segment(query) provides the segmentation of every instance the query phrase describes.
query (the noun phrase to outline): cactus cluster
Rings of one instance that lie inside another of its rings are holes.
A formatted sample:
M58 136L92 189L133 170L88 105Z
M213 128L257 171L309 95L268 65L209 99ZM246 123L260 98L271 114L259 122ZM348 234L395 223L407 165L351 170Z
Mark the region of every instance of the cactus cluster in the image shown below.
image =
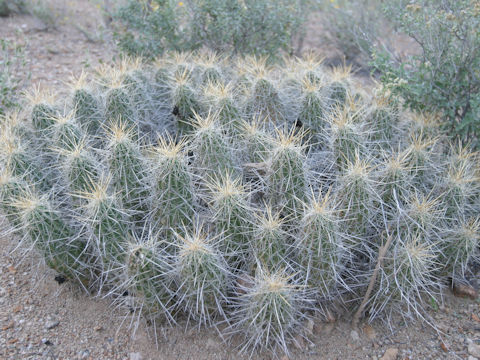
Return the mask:
M480 172L478 155L459 145L451 145L437 132L433 117L400 112L386 95L370 94L357 86L346 70L328 71L317 59L287 60L286 66L268 66L265 61L252 58L239 61L177 53L145 65L133 60L97 70L94 81L83 75L72 83L71 94L63 104L37 90L31 93L31 105L18 113L7 114L0 122L0 208L14 233L24 244L38 250L53 269L90 290L105 291L115 297L128 293L135 309L151 320L162 319L172 323L183 316L203 327L226 323L225 334L240 334L245 338L241 350L286 351L309 317L327 307L335 299L348 299L348 307L362 298L377 263L380 249L389 237L389 246L366 308L371 319L394 310L421 317L431 300L440 294L447 278L465 275L471 261L479 260L480 228Z

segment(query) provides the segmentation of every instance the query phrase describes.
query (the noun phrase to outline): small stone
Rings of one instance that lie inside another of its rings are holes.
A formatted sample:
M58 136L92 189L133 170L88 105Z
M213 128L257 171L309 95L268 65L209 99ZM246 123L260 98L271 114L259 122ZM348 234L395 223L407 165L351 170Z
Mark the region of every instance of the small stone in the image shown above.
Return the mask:
M314 321L311 319L307 319L305 322L305 330L308 335L313 335L314 325Z
M368 325L365 325L363 329L363 333L367 336L368 339L372 341L375 340L376 336L376 332L373 328L373 327L367 324Z
M473 356L477 358L480 358L480 345L475 344L473 341L469 340L468 341L468 353Z
M478 297L478 294L476 290L471 286L466 284L454 283L453 286L453 294L458 297L467 298L474 300Z
M79 357L82 359L87 359L89 357L90 353L91 352L87 349L88 350L84 350L79 353Z
M358 342L360 341L360 338L358 332L356 330L352 330L350 334L351 337L353 341Z
M66 280L65 276L61 275L62 274L57 274L54 278L54 279L59 285L64 283Z
M381 360L393 360L397 359L398 353L400 351L396 348L390 348L386 350L384 354L380 359Z
M59 321L55 320L50 320L45 323L45 328L48 330L52 329L58 326L59 325Z
M142 357L141 353L137 352L132 352L134 353L130 353L129 358L131 360L142 360L143 357Z
M208 338L206 342L207 349L208 348L214 348L218 345L217 341L216 341L212 338Z
M2 331L5 331L14 327L15 324L12 320L10 323L2 327Z
M474 313L472 313L472 320L476 322L479 322L480 324L480 317Z
M325 324L324 328L323 326L323 331L325 334L326 335L330 335L333 331L335 329L335 325L332 323L327 323L329 324Z
M478 359L472 356L470 356L469 355L468 360L478 360Z
M41 340L43 344L49 346L53 345L53 343L47 339L45 338L44 338Z
M330 323L334 323L336 320L335 316L333 315L331 311L327 310L326 315L326 320Z
M295 347L299 350L304 350L305 348L305 343L304 338L300 335L296 335L293 342Z

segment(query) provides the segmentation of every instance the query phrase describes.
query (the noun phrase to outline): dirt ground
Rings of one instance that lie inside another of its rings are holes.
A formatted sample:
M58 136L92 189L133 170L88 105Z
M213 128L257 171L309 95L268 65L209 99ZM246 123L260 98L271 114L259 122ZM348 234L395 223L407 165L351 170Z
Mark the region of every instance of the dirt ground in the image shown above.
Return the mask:
M173 327L152 326L141 322L136 330L136 320L127 309L113 306L111 299L91 296L68 283L59 284L55 279L56 274L46 268L35 254L14 250L17 241L8 237L0 238L0 359L125 359L129 360L162 359L249 359L248 355L239 355L237 349L240 341L236 338L222 340L214 329L196 328L183 323ZM458 299L446 290L444 303L429 314L435 322L437 330L423 323L407 323L394 317L389 327L381 321L352 330L349 321L351 314L339 312L329 322L315 321L309 325L308 341L300 341L297 346L292 345L290 354L280 359L473 359L480 357L480 300ZM27 62L24 76L31 75L28 85L39 84L58 90L73 73L77 75L85 68L92 68L102 62L108 62L116 55L110 34L94 1L80 0L55 0L54 4L58 19L57 29L46 31L43 22L28 15L18 15L8 18L0 18L0 37L25 45ZM319 45L321 26L312 22L306 44L311 49ZM253 354L252 359L271 359L271 354ZM339 54L333 49L321 49L333 57Z

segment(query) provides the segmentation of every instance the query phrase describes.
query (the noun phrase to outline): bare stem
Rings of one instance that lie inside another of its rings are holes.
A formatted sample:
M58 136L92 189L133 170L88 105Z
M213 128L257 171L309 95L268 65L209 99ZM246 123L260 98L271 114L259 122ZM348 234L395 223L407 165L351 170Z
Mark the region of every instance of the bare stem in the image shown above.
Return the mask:
M377 262L369 283L369 284L363 299L362 302L354 315L352 321L352 327L357 328L360 318L369 299L377 278L379 270L382 267L384 258L392 241L393 237L389 234L387 241L384 246L380 247Z

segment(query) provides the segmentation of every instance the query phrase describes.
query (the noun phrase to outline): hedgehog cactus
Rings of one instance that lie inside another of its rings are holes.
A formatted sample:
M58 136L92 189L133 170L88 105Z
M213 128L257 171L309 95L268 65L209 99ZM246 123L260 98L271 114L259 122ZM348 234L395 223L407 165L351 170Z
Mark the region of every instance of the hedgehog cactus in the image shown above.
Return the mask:
M391 250L387 255L382 273L375 287L375 293L371 300L370 313L372 319L388 305L391 312L398 311L405 317L415 317L423 314L427 305L426 299L435 299L440 291L441 284L436 279L435 273L439 270L439 265L437 261L437 255L440 250L436 247L434 243L425 242L424 239L412 234L403 238L399 237L395 239L394 244Z
M351 73L351 67L340 67L333 70L332 80L328 86L329 93L328 97L329 103L332 108L342 108L346 104L347 98L349 94L348 83Z
M229 135L236 134L238 127L238 123L240 119L240 110L235 102L231 83L226 85L212 82L208 82L206 86L204 92L207 99L210 104L210 112L215 113L221 126L228 130Z
M303 81L303 91L304 93L300 113L298 119L301 123L309 129L313 129L317 133L323 133L325 129L326 121L324 118L324 105L320 90L319 81L311 78L313 76L308 76Z
M378 180L380 184L380 196L382 201L385 206L391 209L395 209L397 206L397 202L404 198L409 192L411 185L411 177L409 176L410 170L408 166L409 151L395 152L391 152L384 152L382 156L382 161L378 170Z
M74 80L71 86L73 91L72 100L72 106L74 113L75 119L85 128L87 132L93 135L99 130L102 114L101 105L99 100L94 94L92 89L88 86L86 73L82 73L78 78Z
M310 301L301 285L295 284L295 276L289 270L281 269L272 272L258 264L254 276L243 280L243 284L238 289L239 293L234 305L234 314L233 331L242 331L245 341L242 351L254 350L258 348L266 349L275 353L278 347L288 354L288 344L291 340L302 328L306 314L300 310Z
M445 229L445 240L444 247L441 254L443 262L441 262L447 274L454 278L459 276L463 277L467 270L467 266L470 261L474 260L478 261L480 258L479 244L480 246L480 217L461 220L451 228Z
M33 126L36 130L40 131L48 129L54 122L54 117L59 113L54 104L55 102L55 96L49 92L43 91L39 88L35 88L32 92L27 94L27 98L31 104L31 117Z
M398 121L398 114L397 110L393 104L391 104L391 99L385 96L378 96L368 114L368 122L372 130L371 133L373 139L385 143L387 146L394 135L395 126Z
M195 212L194 208L195 196L193 185L192 176L188 165L188 161L185 152L185 141L180 141L176 143L172 138L160 138L157 146L152 149L152 158L154 162L153 170L154 198L152 201L153 207L153 213L155 226L165 229L174 229L184 225L190 224Z
M227 293L230 287L231 275L227 264L219 250L220 236L209 238L202 226L196 224L193 230L184 229L184 235L177 233L175 243L177 250L173 265L178 281L180 306L185 308L188 315L202 324L212 324L217 315L225 317L223 308L227 301Z
M281 101L279 93L275 85L268 77L270 70L266 65L266 60L262 59L258 60L254 59L249 70L250 74L253 78L253 85L250 91L246 111L249 116L254 117L264 118L272 124L277 126L285 120L285 110Z
M356 154L364 152L364 142L361 124L357 123L354 117L356 115L347 108L341 109L337 108L330 114L330 128L331 126L330 139L331 147L333 151L336 162L340 169L345 169L348 163L355 161Z
M308 284L315 289L320 298L328 298L331 292L337 285L342 269L342 259L346 250L343 245L343 241L338 211L335 207L334 201L331 197L331 188L322 198L320 194L316 197L314 193L306 204L301 223L302 234L296 242L295 247L297 249L299 261L307 275L306 278Z
M21 230L22 224L21 220L18 215L18 210L14 204L27 189L27 183L20 178L12 175L9 169L4 169L0 176L0 206L3 214L7 219L11 225L13 230L16 232Z
M102 269L105 280L119 275L111 269L120 268L126 257L126 251L130 239L132 235L129 229L129 225L125 220L128 216L120 206L119 202L118 195L109 193L110 179L100 179L99 181L92 184L91 188L83 192L76 194L76 196L86 201L82 209L82 219L89 228L96 254L101 262Z
M268 186L270 201L283 209L283 211L291 220L297 217L302 206L301 203L304 200L307 189L308 175L306 165L304 150L300 142L305 133L295 134L292 130L288 135L281 131L277 131L277 138L270 155L269 164L271 173L268 180Z
M266 209L265 214L259 214L254 224L252 235L256 239L252 244L252 251L256 259L270 269L275 269L280 266L285 267L288 262L287 257L291 251L288 241L288 234L286 230L286 222L284 218L282 220L280 212L275 213L270 206L266 205Z
M134 211L138 220L141 220L147 211L145 202L148 196L146 189L147 182L146 161L142 155L138 142L135 141L135 130L120 122L112 124L107 130L110 140L108 145L110 170L112 174L113 186L115 190L121 195L122 207Z
M222 173L226 171L235 169L234 159L234 155L225 136L223 128L220 125L216 114L209 113L207 116L203 117L195 113L195 118L193 139L191 143L191 148L194 154L194 162L197 168L204 174L212 176L213 174Z
M6 171L10 173L11 175L28 181L37 185L41 189L46 191L49 187L49 179L46 178L46 174L40 170L37 160L37 155L30 149L34 146L33 141L28 138L23 138L15 133L15 129L9 126L13 124L7 124L6 126L1 128L0 139L0 159Z
M251 225L251 209L249 205L249 194L238 178L234 178L229 172L217 179L213 181L208 185L211 193L211 206L213 213L213 221L217 228L217 233L221 235L222 239L220 247L224 255L231 267L235 269L245 266L247 255L249 248L249 241Z
M86 272L84 260L87 242L74 232L74 230L52 207L48 200L44 196L40 197L30 191L26 191L13 201L13 205L17 210L22 221L24 231L29 240L44 257L47 265L69 278L86 282L88 278Z
M266 161L275 143L275 140L272 135L262 129L262 120L260 119L251 122L243 121L239 126L239 134L244 143L243 147L245 148L244 155L248 163L260 163Z
M172 313L173 311L173 294L174 288L172 288L173 280L172 268L168 261L168 256L160 250L152 234L149 234L148 240L144 242L133 241L128 244L127 250L126 265L127 289L133 296L137 308L139 308L143 315L152 321L158 318L163 318L169 321L173 321Z
M202 106L197 99L197 95L192 88L190 82L191 82L189 72L185 70L181 73L176 75L174 80L175 86L173 94L173 113L178 119L178 126L179 130L185 133L190 133L193 129L192 119L194 119L196 114L202 114Z
M349 291L359 298L368 287L372 292L365 309L372 319L398 310L403 316L424 318L425 298L439 296L446 277L458 278L469 272L469 264L479 259L480 170L478 156L465 146L453 145L439 132L438 115L402 113L395 101L379 92L365 92L352 81L348 69L326 70L317 58L286 59L285 66L268 66L264 59L249 58L230 61L209 55L176 54L159 58L152 66L128 58L119 65L102 67L91 81L84 73L73 84L70 96L63 102L37 89L29 95L30 104L23 110L0 118L0 210L10 225L1 231L19 237L42 255L48 265L87 288L101 291L105 289L118 301L128 303L152 322L161 319L173 323L183 314L199 325L228 324L218 332L244 334L243 350L287 351L311 311L320 311L337 296L351 305ZM381 263L378 258L388 238L389 247ZM373 277L377 262L381 267L378 278Z
M372 208L375 192L373 185L373 172L371 166L367 160L360 159L357 152L355 161L348 163L346 171L339 177L339 186L337 195L340 198L342 210L344 213L346 225L350 233L362 237L366 235L369 224L369 219L371 218Z
M60 159L58 166L60 172L64 172L68 188L71 193L83 192L91 189L94 183L100 175L97 161L91 149L86 145L84 140L83 140L75 144L72 149L59 149L58 152Z
M84 138L84 134L81 128L76 122L73 111L64 116L57 116L53 118L55 122L54 123L51 128L51 131L53 139L56 144L57 148L69 150L73 150L80 141Z

